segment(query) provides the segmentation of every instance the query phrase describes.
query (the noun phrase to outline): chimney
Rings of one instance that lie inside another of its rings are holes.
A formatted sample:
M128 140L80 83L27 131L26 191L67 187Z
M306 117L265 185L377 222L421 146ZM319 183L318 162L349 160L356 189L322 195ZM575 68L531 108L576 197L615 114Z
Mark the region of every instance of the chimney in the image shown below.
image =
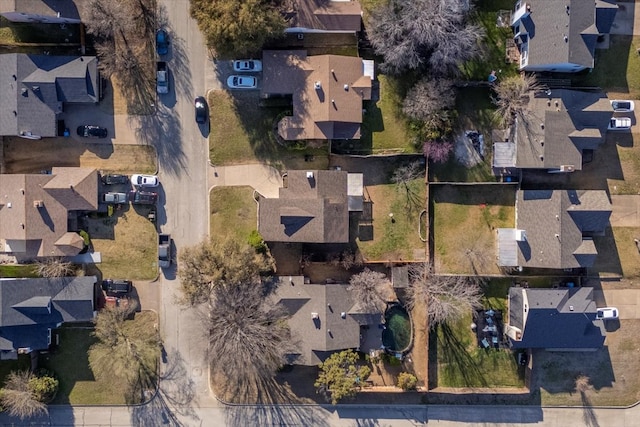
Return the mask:
M44 207L44 203L43 200L34 200L33 202L33 206L37 208L41 208Z
M306 174L307 179L311 180L312 179L314 178L314 174L313 171L307 171Z
M317 312L313 312L311 313L312 319L319 319L319 314Z

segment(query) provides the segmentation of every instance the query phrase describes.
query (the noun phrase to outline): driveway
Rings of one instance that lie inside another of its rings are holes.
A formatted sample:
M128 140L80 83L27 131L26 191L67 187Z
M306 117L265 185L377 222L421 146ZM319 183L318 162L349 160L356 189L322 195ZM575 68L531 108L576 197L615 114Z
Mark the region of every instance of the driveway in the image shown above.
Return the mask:
M594 290L594 299L598 307L611 306L618 308L619 312L619 317L621 320L632 319L640 319L640 290L636 289L612 289L610 290Z
M211 187L222 186L250 186L263 196L269 198L277 198L279 195L279 189L282 185L282 178L278 170L270 166L261 164L249 164L247 165L225 166L216 166L210 165L208 170L209 184Z
M636 7L636 3L632 2L617 2L618 10L611 30L611 34L622 35L640 35L640 8Z
M640 227L640 195L611 195L612 207L612 213L610 219L610 223L612 227Z

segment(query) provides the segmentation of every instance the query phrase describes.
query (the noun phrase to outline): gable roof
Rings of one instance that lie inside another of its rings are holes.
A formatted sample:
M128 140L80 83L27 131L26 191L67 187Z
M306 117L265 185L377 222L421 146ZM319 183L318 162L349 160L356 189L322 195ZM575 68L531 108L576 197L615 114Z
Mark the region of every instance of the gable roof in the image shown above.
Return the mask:
M611 205L605 190L519 190L516 199L516 230L524 230L524 238L512 244L516 236L509 236L511 241L498 241L501 250L517 250L517 266L558 269L588 267L592 265L597 255L596 247L589 236L603 232L608 225L611 212ZM501 258L500 265L508 265Z
M263 51L263 66L262 97L268 97L274 95L291 95L293 102L293 116L284 117L278 124L279 135L286 140L311 139L360 139L360 126L362 122L362 101L371 99L371 83L373 76L365 75L365 66L362 58L332 55L307 56L305 51Z
M98 178L96 170L87 168L69 168L53 167L51 175L39 174L0 174L0 252L27 252L35 256L59 256L76 255L83 247L83 240L75 233L69 233L67 227L68 215L70 211L92 211L98 209ZM26 242L33 242L30 246Z
M597 308L593 296L593 288L586 287L557 289L540 289L511 287L509 291L509 319L506 331L513 348L581 349L596 349L604 346L605 332L603 322L596 319ZM516 331L520 333L520 339L517 338Z
M318 243L345 243L349 241L349 221L347 187L348 173L344 171L331 170L325 171L298 171L288 171L287 178L287 186L279 189L279 198L260 198L258 215L259 221L259 230L265 241L299 242ZM312 174L312 178L308 178L308 174Z
M47 349L48 329L57 327L58 324L66 322L89 321L93 319L94 301L94 288L98 278L94 276L78 277L42 278L14 278L10 279L0 278L0 350L9 351L29 347L33 349Z
M293 3L293 10L286 14L291 31L309 30L333 32L356 32L360 31L362 23L362 9L359 2L354 0L348 1L316 0L298 0Z
M516 32L528 33L528 66L569 63L579 65L586 68L593 68L596 42L599 35L609 33L617 9L617 5L601 0L594 2L579 0L527 0L526 5L530 8L531 13L522 18L516 28Z
M45 137L57 136L57 118L63 111L63 103L97 103L99 96L99 78L97 66L97 57L85 56L80 57L18 54L1 54L0 59L0 76L4 76L0 85L0 98L4 100L5 106L0 112L0 135L19 135L26 132Z
M369 320L380 319L383 313L362 313L355 309L353 298L347 284L315 284L305 283L304 276L282 276L274 278L275 287L274 302L281 304L287 309L290 316L289 323L294 341L298 343L299 354L293 355L295 364L310 365L315 365L325 360L332 352L347 349L358 349L360 345L360 324L366 325Z
M577 170L582 170L582 151L586 149L596 149L603 140L610 119L613 113L608 99L603 92L553 89L549 92L539 91L529 93L529 101L525 111L517 120L515 124L516 161L515 168L557 169L564 165L572 166Z
M13 21L46 22L50 19L54 22L58 22L58 15L67 22L75 22L80 20L80 15L75 0L0 0L0 13L8 19ZM24 15L28 15L28 19L24 19Z

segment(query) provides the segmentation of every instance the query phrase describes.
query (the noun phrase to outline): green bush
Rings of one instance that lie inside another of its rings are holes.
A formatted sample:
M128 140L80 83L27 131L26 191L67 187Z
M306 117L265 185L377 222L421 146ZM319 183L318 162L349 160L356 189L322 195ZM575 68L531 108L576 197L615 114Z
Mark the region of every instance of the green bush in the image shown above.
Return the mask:
M405 391L415 390L417 386L417 377L412 374L405 372L403 372L398 375L397 382L398 387Z
M57 392L59 384L58 380L54 378L49 372L44 372L37 376L34 376L29 379L29 388L38 402L46 403L52 400L55 396Z
M78 233L83 239L85 247L90 245L90 237L88 233L84 230L81 230Z
M113 216L114 212L114 205L111 205L111 204L107 206L107 213L108 217L109 217Z
M248 240L249 245L253 247L257 253L263 254L267 252L267 246L264 240L260 234L257 230L253 230L250 234Z

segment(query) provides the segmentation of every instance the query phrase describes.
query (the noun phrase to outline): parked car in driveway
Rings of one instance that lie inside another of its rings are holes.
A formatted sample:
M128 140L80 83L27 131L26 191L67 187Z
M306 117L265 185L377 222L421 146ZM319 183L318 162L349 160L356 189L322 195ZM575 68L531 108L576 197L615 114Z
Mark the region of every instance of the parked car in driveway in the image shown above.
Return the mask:
M163 29L161 29L156 32L156 50L158 55L162 56L168 54L169 41L169 37L167 31Z
M206 99L200 96L195 99L194 105L195 103L195 119L197 123L202 124L206 123L208 119L209 113L208 105Z
M157 94L167 94L169 91L169 71L167 65L167 63L163 61L159 61L157 64L157 71L156 76L157 82Z
M157 187L159 184L158 176L152 175L135 174L131 176L131 181L132 185L139 187Z
M104 279L101 286L108 296L123 296L131 293L132 289L132 282L128 280L122 280Z
M605 307L601 308L598 308L597 311L596 318L605 320L610 319L617 319L618 317L618 309L614 307Z
M107 192L102 195L102 201L105 203L116 204L120 204L127 203L128 199L128 198L126 193L116 192Z
M615 113L616 112L630 112L634 111L634 101L630 100L610 100L611 105Z
M108 134L107 129L98 126L90 125L84 125L82 126L78 126L77 131L77 135L82 137L91 138L107 138Z
M140 191L135 191L131 193L130 199L133 204L146 205L152 205L156 203L158 198L158 194L154 192Z
M228 77L227 82L228 87L232 89L253 89L257 87L257 79L252 76L245 76L233 75Z
M233 63L233 67L234 71L239 72L258 72L262 70L262 63L260 60L246 59L241 60L235 60Z
M631 125L631 119L627 117L615 117L610 119L610 122L608 126L608 130L626 130L630 129Z
M130 182L129 178L127 175L117 174L110 174L106 175L102 175L101 178L102 183L106 185L127 184Z

